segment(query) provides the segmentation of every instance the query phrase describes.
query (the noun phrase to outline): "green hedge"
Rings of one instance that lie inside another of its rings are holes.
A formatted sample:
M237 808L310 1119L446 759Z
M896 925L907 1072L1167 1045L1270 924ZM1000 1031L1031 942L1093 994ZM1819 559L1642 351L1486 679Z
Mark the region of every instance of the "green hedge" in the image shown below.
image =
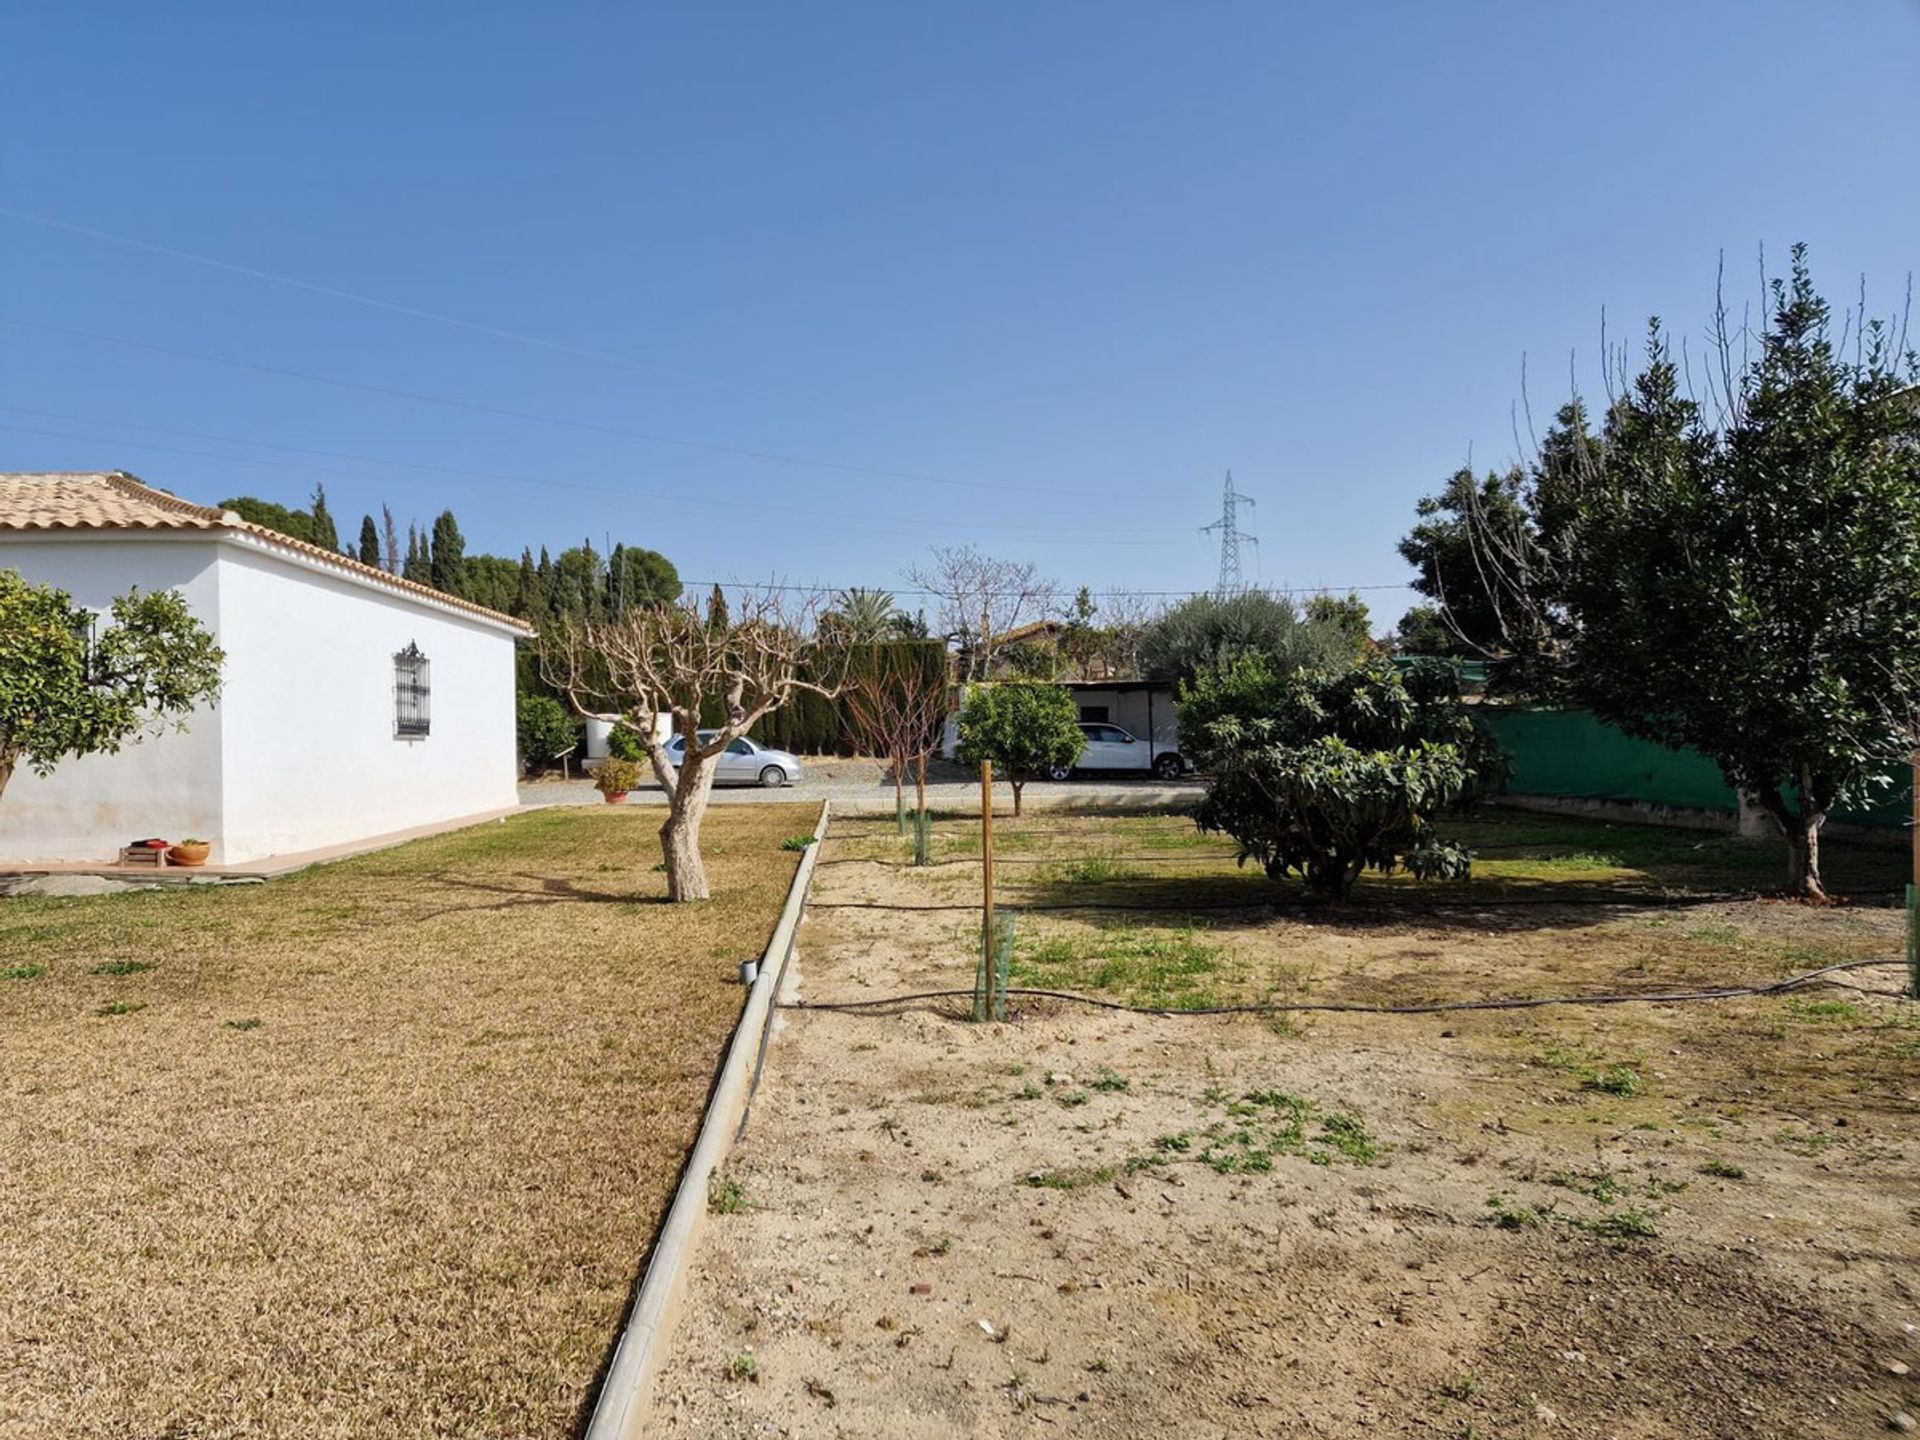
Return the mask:
M844 695L830 699L809 691L801 691L785 706L766 717L752 730L753 738L763 744L801 754L853 756L867 749L861 742ZM918 665L927 678L940 681L946 677L949 663L945 643L938 640L916 640L857 646L849 660L849 674L871 673L883 663L893 668L893 673L913 673L910 667Z

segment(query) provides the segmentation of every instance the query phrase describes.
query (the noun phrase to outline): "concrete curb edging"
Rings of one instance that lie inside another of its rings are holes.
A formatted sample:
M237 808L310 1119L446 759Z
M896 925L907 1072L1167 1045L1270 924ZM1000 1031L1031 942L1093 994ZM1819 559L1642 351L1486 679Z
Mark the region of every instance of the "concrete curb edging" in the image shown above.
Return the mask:
M751 1086L772 1017L774 993L784 974L830 815L831 802L823 800L813 839L797 869L778 923L765 952L708 1103L695 1144L679 1182L594 1407L583 1440L640 1440L649 1417L652 1385L670 1344L700 1228L707 1214L709 1179L728 1156L744 1118Z

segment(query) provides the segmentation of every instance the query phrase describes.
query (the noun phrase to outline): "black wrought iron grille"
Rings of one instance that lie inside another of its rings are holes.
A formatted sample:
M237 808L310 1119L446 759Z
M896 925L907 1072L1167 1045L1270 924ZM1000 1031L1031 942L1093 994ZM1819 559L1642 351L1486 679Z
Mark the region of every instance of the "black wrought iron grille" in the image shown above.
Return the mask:
M429 660L411 641L408 647L395 655L395 732L398 737L409 738L426 737L430 732L430 677Z

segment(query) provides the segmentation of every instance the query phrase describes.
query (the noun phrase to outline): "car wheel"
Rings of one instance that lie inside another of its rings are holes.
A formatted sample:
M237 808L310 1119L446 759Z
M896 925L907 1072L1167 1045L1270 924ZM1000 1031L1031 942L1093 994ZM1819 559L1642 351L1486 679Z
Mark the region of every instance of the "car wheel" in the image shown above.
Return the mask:
M1044 772L1046 780L1058 782L1068 780L1072 773L1071 767L1062 765L1049 765Z
M759 783L762 788L779 788L787 783L787 778L783 769L778 766L769 765L760 772Z
M1176 753L1157 757L1154 767L1154 774L1164 780L1174 780L1180 778L1184 772L1184 763Z

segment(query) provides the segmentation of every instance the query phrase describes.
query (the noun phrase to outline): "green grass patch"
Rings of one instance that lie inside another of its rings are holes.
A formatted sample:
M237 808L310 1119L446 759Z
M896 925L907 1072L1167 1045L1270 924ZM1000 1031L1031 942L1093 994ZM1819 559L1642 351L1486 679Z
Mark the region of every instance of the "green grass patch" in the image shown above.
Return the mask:
M1516 1230L1536 1228L1543 1222L1539 1211L1503 1194L1496 1194L1489 1197L1487 1207L1496 1226L1503 1229Z
M111 1017L134 1013L146 1008L145 1002L121 1001L109 1002L97 1007L93 1013L99 1017Z
M1637 1069L1633 1065L1619 1064L1583 1075L1581 1081L1581 1089L1608 1094L1620 1098L1630 1098L1639 1092L1641 1085L1641 1078Z
M1816 1022L1840 1022L1848 1024L1863 1023L1868 1018L1865 1011L1858 1006L1847 1001L1835 999L1803 1001L1789 999L1786 1003L1786 1011L1795 1017Z
M21 981L34 979L46 974L47 966L39 963L27 963L0 968L0 980L10 980Z
M1057 933L1036 937L1028 930L1019 935L1011 971L1015 983L1050 988L1100 992L1132 1004L1171 1010L1203 1009L1223 1002L1214 984L1228 957L1224 947L1203 938L1195 927L1161 928L1114 925L1087 932Z
M1037 878L1043 882L1092 885L1111 883L1142 878L1144 872L1114 856L1092 855L1046 867Z
M1080 1189L1109 1182L1116 1178L1118 1171L1114 1166L1073 1166L1030 1172L1022 1182L1028 1187L1067 1191Z
M1246 1091L1236 1099L1219 1098L1225 1115L1198 1130L1160 1136L1153 1145L1162 1156L1187 1155L1221 1174L1268 1173L1282 1157L1304 1159L1319 1166L1346 1163L1370 1166L1379 1156L1379 1146L1360 1117L1341 1111L1325 1111L1307 1097L1276 1089Z
M155 968L153 962L124 959L104 962L93 967L89 973L99 976L115 977L141 973Z
M779 847L782 852L802 852L815 843L816 838L811 832L804 832L791 835L782 840Z

